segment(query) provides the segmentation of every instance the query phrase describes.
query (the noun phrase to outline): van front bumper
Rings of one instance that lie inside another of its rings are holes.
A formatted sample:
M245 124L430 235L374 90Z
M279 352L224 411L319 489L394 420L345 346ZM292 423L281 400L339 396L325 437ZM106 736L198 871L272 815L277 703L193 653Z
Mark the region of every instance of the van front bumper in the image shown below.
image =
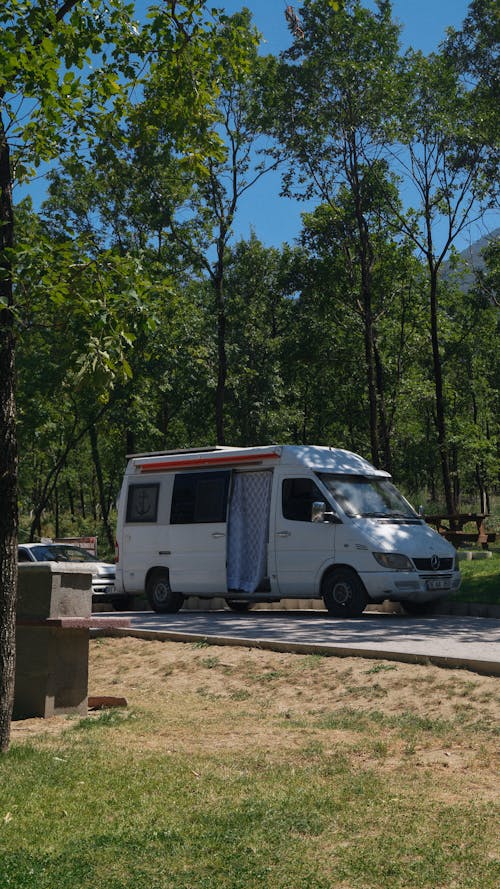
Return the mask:
M411 600L417 602L426 602L441 598L459 589L461 584L461 576L459 571L454 571L443 573L427 573L391 571L387 572L373 572L359 573L370 598L376 601L382 601L386 599L393 601L400 601Z

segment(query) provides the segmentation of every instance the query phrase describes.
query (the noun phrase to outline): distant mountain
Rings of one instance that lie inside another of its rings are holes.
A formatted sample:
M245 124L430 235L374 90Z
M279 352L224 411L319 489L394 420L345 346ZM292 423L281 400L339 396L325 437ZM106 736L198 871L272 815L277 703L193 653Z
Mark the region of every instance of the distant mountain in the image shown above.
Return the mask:
M473 243L458 254L462 262L462 271L450 271L450 262L443 263L443 277L447 278L453 274L460 277L460 288L466 291L473 285L475 278L475 272L484 268L485 263L483 258L482 253L489 243L496 240L500 237L500 228L498 228Z

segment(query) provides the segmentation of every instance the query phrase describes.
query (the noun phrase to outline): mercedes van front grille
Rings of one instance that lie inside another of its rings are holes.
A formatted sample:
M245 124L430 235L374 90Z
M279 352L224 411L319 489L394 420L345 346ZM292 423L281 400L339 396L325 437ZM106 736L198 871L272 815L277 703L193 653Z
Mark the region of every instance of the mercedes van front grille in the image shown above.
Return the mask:
M454 559L450 557L435 557L429 558L413 558L414 565L418 571L449 571L453 569Z

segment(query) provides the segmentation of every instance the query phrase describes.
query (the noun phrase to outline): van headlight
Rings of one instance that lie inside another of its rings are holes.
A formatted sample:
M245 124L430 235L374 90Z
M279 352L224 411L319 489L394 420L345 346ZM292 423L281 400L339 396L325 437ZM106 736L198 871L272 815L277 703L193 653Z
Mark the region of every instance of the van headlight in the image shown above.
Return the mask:
M406 555L395 553L382 553L373 552L373 555L376 561L383 567L387 569L399 571L414 571L416 570L411 560Z

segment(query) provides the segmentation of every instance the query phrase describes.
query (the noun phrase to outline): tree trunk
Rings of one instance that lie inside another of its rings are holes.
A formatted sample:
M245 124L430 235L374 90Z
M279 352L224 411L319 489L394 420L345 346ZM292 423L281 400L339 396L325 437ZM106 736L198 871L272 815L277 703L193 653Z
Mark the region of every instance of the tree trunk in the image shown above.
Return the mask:
M479 509L480 513L489 513L489 495L483 479L483 469L482 464L478 461L475 462L475 475L479 496ZM477 402L474 391L472 391L473 420L475 425L479 427L479 412ZM469 373L472 381L472 368L469 368ZM486 437L489 438L488 429L486 431Z
M363 316L365 354L369 416L371 456L375 468L380 466L379 418L377 390L377 373L375 359L375 335L373 315L373 301L372 297L373 287L372 277L373 259L373 251L366 219L364 213L356 137L354 132L348 140L348 162L346 166L346 173L350 186L353 199L359 242L358 256L361 276L360 295L360 300Z
M430 267L430 312L433 370L435 391L436 423L439 455L441 467L446 508L449 515L455 514L456 508L451 477L449 452L447 434L445 412L445 403L443 387L442 367L439 349L438 322L437 295L437 269Z
M371 443L371 455L372 461L375 467L379 467L380 463L380 457L377 410L377 400L375 380L375 370L373 348L373 335L371 318L365 307L364 328L365 353L367 380L369 411L370 441Z
M125 435L125 447L127 456L135 452L135 433L131 429L127 429Z
M490 501L488 491L483 483L482 476L481 465L476 462L475 469L476 480L479 494L479 512L487 515L490 511Z
M60 509L59 500L58 487L56 486L54 490L54 505L55 527L55 537L58 538L60 537Z
M66 481L66 488L68 500L69 509L72 519L76 518L75 517L75 507L73 491L72 487L69 481Z
M90 425L89 434L92 454L98 487L98 494L101 511L102 520L109 546L111 551L114 551L115 540L113 530L110 526L109 521L109 515L104 485L102 469L98 445L97 431L95 425Z
M15 386L15 347L13 325L13 295L10 256L4 252L13 248L13 218L12 185L9 150L2 119L0 117L0 301L0 426L0 659L0 751L5 752L9 746L15 675L15 625L17 590L17 546L18 524L17 489L17 452Z
M376 372L376 376L378 400L378 412L380 432L379 433L379 441L381 440L380 450L383 457L383 468L388 472L392 474L392 460L391 437L386 407L384 371L380 354L377 344L377 339L375 335L373 343Z
M82 480L80 479L79 486L80 512L83 520L87 518L87 511L85 507L85 486Z
M223 446L225 442L224 413L226 393L227 367L226 340L226 317L222 274L218 274L214 281L214 285L216 294L217 310L217 341L218 359L217 382L215 408L216 430L216 443Z
M85 424L80 431L76 431L77 424L75 420L72 435L67 440L63 450L51 462L50 467L42 486L38 498L36 507L33 511L33 516L30 540L34 539L37 528L39 535L41 532L41 518L43 513L51 499L61 473L67 464L68 456L81 440L88 432L89 426ZM98 418L102 416L103 410L98 414Z

